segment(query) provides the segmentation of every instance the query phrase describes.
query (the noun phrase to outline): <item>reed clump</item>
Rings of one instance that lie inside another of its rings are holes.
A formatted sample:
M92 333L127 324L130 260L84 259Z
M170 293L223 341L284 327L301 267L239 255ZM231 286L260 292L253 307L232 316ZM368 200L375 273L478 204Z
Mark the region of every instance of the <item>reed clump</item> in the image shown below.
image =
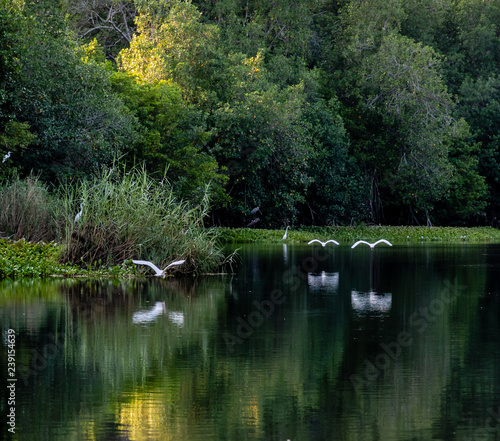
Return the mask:
M11 181L3 183L0 187L0 236L18 240L23 239L33 242L44 241L48 242L56 239L58 233L57 220L54 216L55 206L58 202L49 192L47 187L35 176L31 176L23 180L15 176Z
M64 237L63 261L67 262L78 263L82 266L101 265L116 265L131 259L150 260L161 268L174 260L185 259L186 263L180 267L176 267L174 271L197 273L211 271L225 262L224 255L216 243L215 231L203 228L203 220L209 209L209 200L207 194L196 207L175 199L171 186L167 181L154 181L142 168L123 173L114 168L103 171L96 179L71 186L63 187L60 192L63 210L62 216L64 229L61 233ZM75 215L82 207L82 213L79 219L75 221Z

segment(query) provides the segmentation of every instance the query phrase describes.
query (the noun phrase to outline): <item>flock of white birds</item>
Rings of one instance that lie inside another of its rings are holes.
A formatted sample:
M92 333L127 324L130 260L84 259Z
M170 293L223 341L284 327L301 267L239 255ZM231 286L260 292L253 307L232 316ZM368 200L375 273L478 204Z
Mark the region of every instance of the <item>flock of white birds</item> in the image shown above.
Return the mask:
M364 244L368 245L372 250L377 244L384 243L390 246L392 246L392 244L388 241L384 239L381 239L373 243L370 243L366 241L361 240L354 243L350 248L354 248L360 244ZM337 245L339 245L340 244L336 241L332 239L328 240L325 242L323 242L317 239L314 239L307 243L309 244L307 245L317 242L323 246L324 247L329 243L333 243Z

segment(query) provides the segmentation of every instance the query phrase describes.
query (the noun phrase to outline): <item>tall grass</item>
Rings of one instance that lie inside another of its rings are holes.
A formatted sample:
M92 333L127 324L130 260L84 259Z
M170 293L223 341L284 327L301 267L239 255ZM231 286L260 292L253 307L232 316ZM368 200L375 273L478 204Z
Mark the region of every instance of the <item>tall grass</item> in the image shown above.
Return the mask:
M51 241L57 239L57 220L54 216L54 211L58 201L50 195L46 186L35 177L31 176L24 180L14 177L11 181L0 186L0 236L15 239L13 240L24 239L34 242L42 241Z
M61 189L61 199L63 200L64 238L65 247L63 257L66 262L80 263L84 266L92 265L96 262L103 264L119 264L128 259L142 259L151 261L160 267L164 267L173 260L186 259L186 263L180 267L176 267L176 271L201 273L211 271L224 262L224 256L217 245L214 231L203 228L203 220L209 209L208 197L204 197L200 205L192 207L175 199L170 185L167 181L159 182L150 179L144 170L134 170L123 174L112 168L102 172L101 176L92 181L86 181L76 186L68 186ZM79 221L74 221L75 215L80 209L83 203L83 213Z

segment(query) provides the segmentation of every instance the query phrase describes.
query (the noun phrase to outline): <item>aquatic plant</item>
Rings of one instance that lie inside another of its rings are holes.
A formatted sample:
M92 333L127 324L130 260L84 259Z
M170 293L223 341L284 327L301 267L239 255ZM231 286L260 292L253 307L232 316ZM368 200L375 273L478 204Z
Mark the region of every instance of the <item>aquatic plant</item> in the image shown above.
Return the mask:
M11 277L36 277L52 275L74 275L78 272L78 268L59 263L59 247L55 242L47 243L34 243L23 240L13 241L5 239L0 239L0 278Z

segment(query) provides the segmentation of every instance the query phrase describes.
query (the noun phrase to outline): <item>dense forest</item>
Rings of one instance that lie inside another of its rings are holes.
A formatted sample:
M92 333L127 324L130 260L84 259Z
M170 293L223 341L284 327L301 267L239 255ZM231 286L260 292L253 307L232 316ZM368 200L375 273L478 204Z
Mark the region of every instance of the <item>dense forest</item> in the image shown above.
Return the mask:
M194 205L210 194L211 208L207 224L243 227L258 217L257 227L278 228L287 225L347 225L361 223L432 225L496 225L500 215L500 0L374 0L370 1L282 0L134 0L0 0L0 160L0 181L33 175L54 187L93 178L115 163L127 171L141 166L155 179L169 179L177 198Z

